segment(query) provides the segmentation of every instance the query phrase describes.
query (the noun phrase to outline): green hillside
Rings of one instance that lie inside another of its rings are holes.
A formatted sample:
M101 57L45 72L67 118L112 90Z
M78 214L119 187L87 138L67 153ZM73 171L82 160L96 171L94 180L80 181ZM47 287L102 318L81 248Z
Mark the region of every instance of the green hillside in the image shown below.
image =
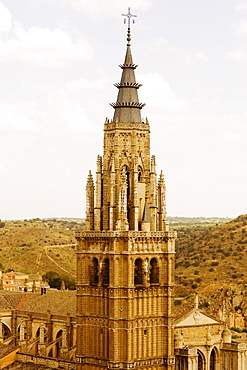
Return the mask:
M4 226L0 227L0 258L1 268L5 270L11 270L20 271L25 273L42 275L48 271L55 271L60 274L63 273L75 275L75 241L74 234L76 230L81 230L83 226L82 222L59 220L48 220L32 219L34 220L14 221L6 221Z
M177 217L169 218L171 229L177 230L178 234L176 245L176 296L190 294L196 290L203 291L209 286L214 287L232 283L240 285L247 285L247 273L245 268L247 260L245 249L247 245L247 216L245 215L234 220L213 218L193 218ZM75 230L83 230L83 219L34 219L33 220L11 221L2 222L0 229L0 267L5 270L11 269L31 274L37 274L42 275L49 271L54 271L60 274L75 275L75 240L74 236Z
M246 269L247 257L245 251L247 247L247 215L243 215L227 223L207 228L202 228L196 227L188 229L182 229L178 230L178 237L176 249L176 281L177 285L176 290L177 294L190 293L196 290L202 290L206 287L211 286L215 286L234 283L234 284L247 285L247 273Z

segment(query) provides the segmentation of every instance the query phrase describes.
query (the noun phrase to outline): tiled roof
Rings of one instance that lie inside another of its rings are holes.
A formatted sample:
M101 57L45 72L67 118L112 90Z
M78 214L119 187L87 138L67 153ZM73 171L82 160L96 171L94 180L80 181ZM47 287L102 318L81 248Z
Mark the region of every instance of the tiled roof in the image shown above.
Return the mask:
M43 365L37 365L33 363L29 362L30 363L15 362L14 363L4 368L6 370L49 370L52 368L49 368Z
M0 344L0 358L3 358L4 357L18 348L20 347L18 346L12 345L8 345Z
M193 308L194 307L180 306L175 306L174 313L174 319L175 321L189 313Z
M25 297L22 301L18 306L19 311L20 310L39 313L46 313L49 309L51 312L51 314L58 315L67 315L68 312L71 316L75 316L76 312L76 290L72 291L49 291L45 294L41 295L40 293L36 292L35 293L31 292L26 293Z
M76 291L47 291L47 294L42 295L38 292L28 292L24 293L20 292L5 292L3 291L0 295L0 310L4 310L15 309L32 312L41 313L46 313L49 309L53 315L67 315L69 312L71 316L75 316L76 312Z
M23 295L23 293L15 292L1 292L0 295L0 310L13 309L15 309L20 301Z

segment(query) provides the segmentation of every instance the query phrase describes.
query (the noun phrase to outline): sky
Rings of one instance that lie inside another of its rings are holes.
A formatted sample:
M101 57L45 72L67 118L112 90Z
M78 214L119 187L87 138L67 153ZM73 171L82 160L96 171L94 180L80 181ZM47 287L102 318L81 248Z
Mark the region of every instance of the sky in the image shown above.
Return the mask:
M131 9L131 13L137 15L132 26L132 51L134 63L139 66L136 72L137 82L143 84L139 91L139 100L147 105L142 110L142 117L148 117L151 128L151 153L156 156L158 171L163 170L167 188L167 211L170 216L236 217L247 212L247 72L247 0L28 0L0 0L0 220L14 219L60 217L85 217L85 188L88 171L96 172L96 156L103 153L103 126L106 117L113 118L114 109L108 103L116 101L117 91L113 84L120 81L121 71L118 65L123 63L126 49L126 26L121 15Z

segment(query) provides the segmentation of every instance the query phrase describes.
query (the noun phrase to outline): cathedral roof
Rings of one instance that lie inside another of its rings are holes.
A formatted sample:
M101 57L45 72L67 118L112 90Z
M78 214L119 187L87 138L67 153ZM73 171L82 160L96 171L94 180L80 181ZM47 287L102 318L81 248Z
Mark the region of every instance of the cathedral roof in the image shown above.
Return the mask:
M136 83L135 74L135 70L137 66L133 62L130 44L128 42L125 58L124 64L120 65L120 68L122 68L122 75L120 83L116 83L115 85L119 90L116 102L110 104L115 110L113 120L115 122L135 122L139 123L142 122L141 117L140 111L145 104L139 102L138 94L137 90L142 85Z
M175 327L197 326L198 325L210 325L221 324L221 323L208 315L206 315L196 308L191 310L186 314L179 318L175 321Z
M71 316L75 316L76 312L76 291L72 290L68 291L62 291L50 290L46 294L42 295L38 292L29 292L25 293L19 292L4 292L0 294L0 311L10 309L17 309L23 311L33 312L40 313L47 313L48 309L53 315L67 315L69 312Z

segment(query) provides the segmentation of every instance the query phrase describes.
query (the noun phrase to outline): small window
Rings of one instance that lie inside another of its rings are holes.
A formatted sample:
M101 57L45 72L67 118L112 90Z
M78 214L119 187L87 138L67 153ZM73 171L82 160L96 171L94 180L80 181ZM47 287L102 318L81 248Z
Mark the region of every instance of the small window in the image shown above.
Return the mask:
M106 258L104 261L102 271L102 285L105 286L109 286L110 275L109 266L109 258Z
M159 270L158 263L156 258L152 258L150 262L150 284L155 284L159 283Z
M143 283L143 276L142 261L141 259L137 259L135 262L134 280L134 284L137 285L142 285Z
M142 179L142 170L140 166L138 166L138 181L139 183Z
M92 266L90 266L90 279L91 285L97 285L98 283L98 259L96 258L94 258L92 262Z

